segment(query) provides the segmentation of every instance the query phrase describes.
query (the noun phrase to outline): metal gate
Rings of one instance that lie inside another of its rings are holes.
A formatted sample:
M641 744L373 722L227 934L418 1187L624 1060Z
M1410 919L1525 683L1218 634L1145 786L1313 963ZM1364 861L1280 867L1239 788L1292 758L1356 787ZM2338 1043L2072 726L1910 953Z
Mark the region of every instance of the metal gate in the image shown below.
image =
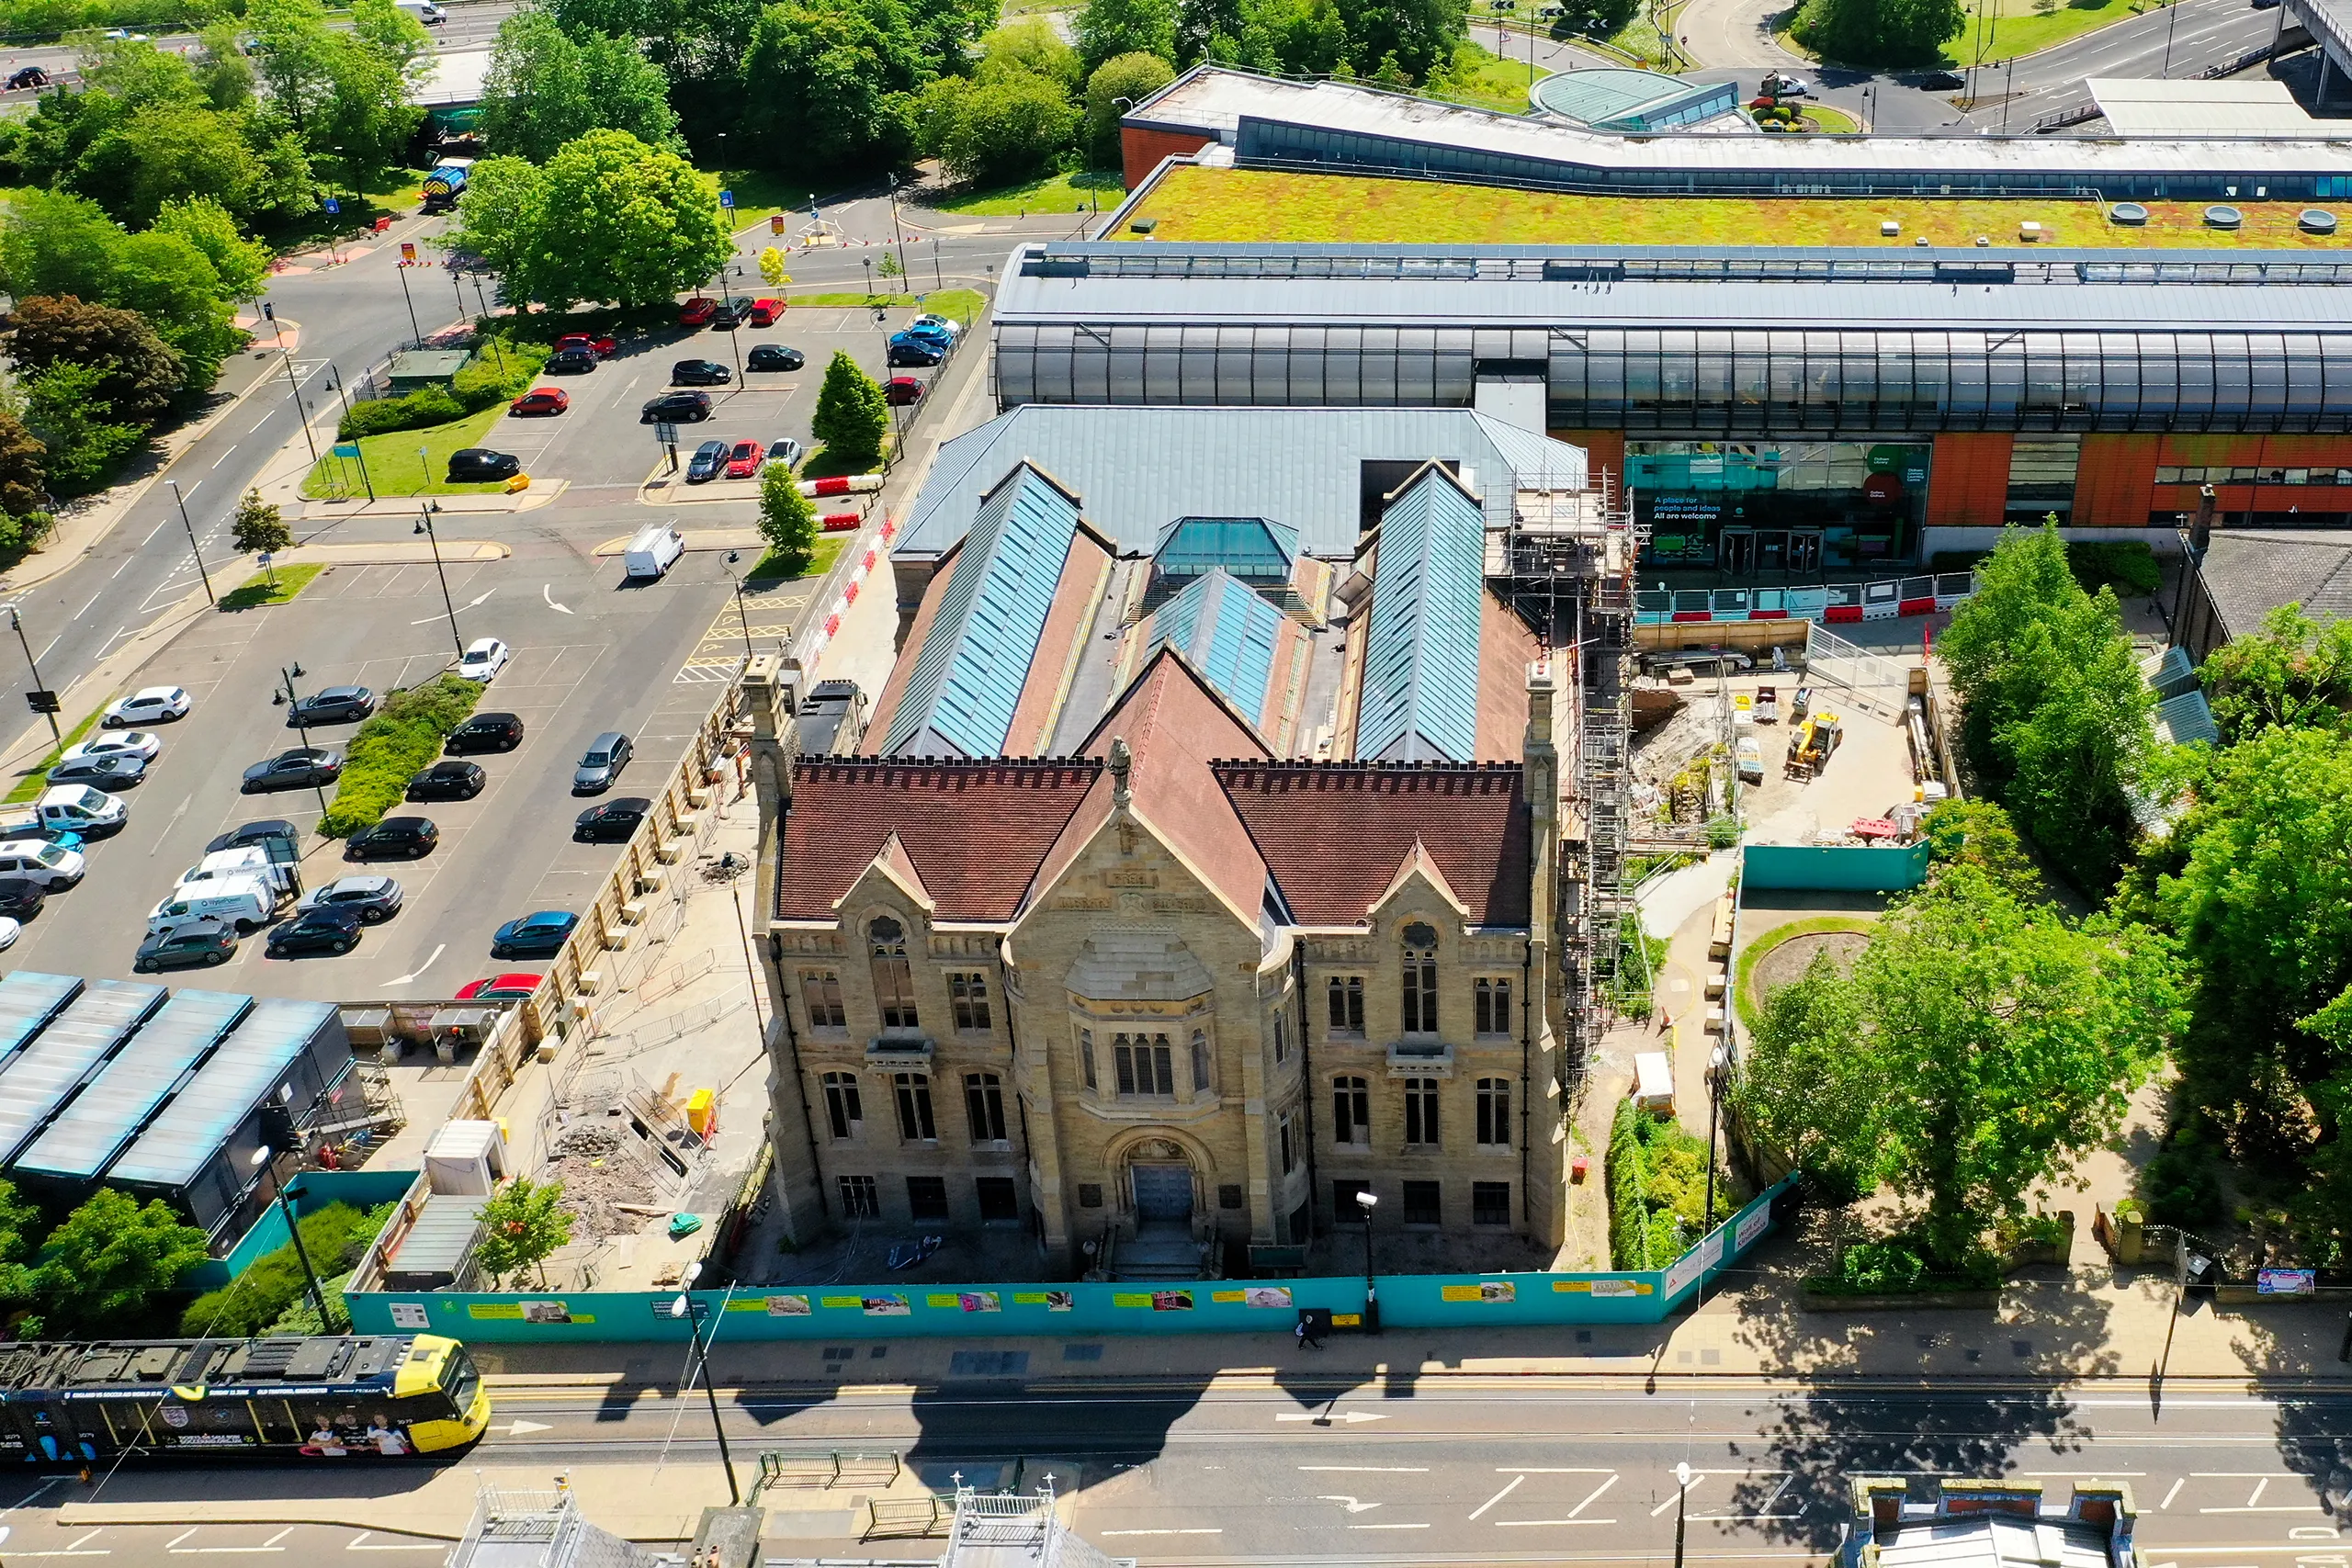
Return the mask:
M1193 1197L1191 1168L1182 1165L1137 1165L1131 1167L1137 1215L1140 1219L1186 1221L1192 1215Z

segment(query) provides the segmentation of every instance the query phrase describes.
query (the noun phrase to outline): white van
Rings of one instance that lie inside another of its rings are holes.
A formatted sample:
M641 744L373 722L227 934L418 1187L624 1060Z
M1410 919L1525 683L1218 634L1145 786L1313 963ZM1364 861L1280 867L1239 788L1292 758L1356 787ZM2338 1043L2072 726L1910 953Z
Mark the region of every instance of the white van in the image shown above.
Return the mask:
M660 579L684 552L683 537L673 526L652 524L641 529L632 537L625 552L625 574L631 579Z
M155 935L198 919L212 918L232 923L241 933L250 931L266 924L275 913L277 901L269 888L256 878L233 876L202 882L177 891L156 907L147 921L148 935Z
M395 0L396 8L415 17L424 25L436 25L445 22L447 14L443 7L430 0Z
M20 840L0 842L0 875L24 877L42 886L46 892L62 891L81 882L86 867L83 852L49 843Z
M281 899L294 891L292 867L273 863L266 851L255 843L208 853L199 865L182 874L175 896L190 889L190 886L238 877L249 877L262 883Z

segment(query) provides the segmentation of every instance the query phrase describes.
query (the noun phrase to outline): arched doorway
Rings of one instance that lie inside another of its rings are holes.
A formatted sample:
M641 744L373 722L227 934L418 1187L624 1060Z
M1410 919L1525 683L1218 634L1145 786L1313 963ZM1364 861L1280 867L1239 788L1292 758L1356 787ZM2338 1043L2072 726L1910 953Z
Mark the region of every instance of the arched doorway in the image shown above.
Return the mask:
M1201 1253L1194 1234L1199 1189L1195 1168L1186 1150L1171 1140L1145 1138L1125 1153L1125 1193L1136 1223L1133 1238L1119 1247L1118 1272L1125 1278L1193 1278L1197 1273Z

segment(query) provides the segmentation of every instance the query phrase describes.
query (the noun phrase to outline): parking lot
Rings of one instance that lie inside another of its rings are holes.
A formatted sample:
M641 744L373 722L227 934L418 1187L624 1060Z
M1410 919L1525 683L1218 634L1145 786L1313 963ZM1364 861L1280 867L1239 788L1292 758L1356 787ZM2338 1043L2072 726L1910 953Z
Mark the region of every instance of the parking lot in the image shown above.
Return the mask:
M846 349L876 380L900 374L929 381L944 369L885 368L885 343L919 311L889 310L886 324L877 324L870 310L801 307L790 310L771 328L741 327L733 331L671 329L654 336L627 340L594 372L542 376L534 385L560 388L571 398L568 412L555 416L506 417L494 425L483 444L518 457L526 471L544 480L568 480L573 490L637 489L667 465L651 426L639 423L643 403L669 388L671 367L681 359L706 358L735 370L738 355L763 343L800 348L807 364L797 371L755 371L738 376L726 386L706 388L715 407L709 422L678 426L680 483L669 487L670 499L742 498L755 493L748 483L684 486L684 466L700 441L757 439L764 446L787 435L810 451L818 445L809 429L826 367L835 351Z
M424 860L363 865L345 860L341 842L311 837L321 806L312 789L241 795L243 768L302 742L269 698L282 664L300 663L300 692L352 682L383 692L427 679L454 664L455 649L432 565L332 569L291 604L200 622L138 674L130 685L180 684L196 699L190 716L159 729L164 749L145 781L127 793L132 818L119 835L91 844L86 881L50 900L6 959L9 964L85 976L128 976L148 914L217 834L249 819L287 818L305 829L302 878L308 888L356 871L380 871L403 884L405 906L345 955L269 959L256 932L225 965L177 971L179 984L320 999L447 997L471 978L534 964L490 958L490 934L501 921L540 909L579 910L617 852L613 845L572 843L572 820L595 800L645 793L667 773L719 691L695 660L735 610L719 558L690 553L659 583L624 586L618 561L536 551L529 557L450 568L447 583L464 639L495 635L515 653L477 710L516 713L527 728L517 750L477 757L490 782L476 798L399 807L438 823L440 845ZM631 734L638 751L615 788L599 797L572 796L570 778L591 737L608 728ZM789 584L752 612L781 626L812 588ZM311 730L312 744L343 749L357 726L345 723Z

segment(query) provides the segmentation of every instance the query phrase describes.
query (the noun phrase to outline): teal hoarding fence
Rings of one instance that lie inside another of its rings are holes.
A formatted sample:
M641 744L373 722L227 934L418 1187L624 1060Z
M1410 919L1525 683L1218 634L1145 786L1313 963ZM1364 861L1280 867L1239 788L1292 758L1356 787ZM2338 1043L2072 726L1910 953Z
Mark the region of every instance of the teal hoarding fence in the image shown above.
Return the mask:
M1742 850L1742 888L1894 892L1915 887L1926 881L1928 847L1923 842L1907 846L1834 846L1823 847L1750 845Z
M291 1202L300 1216L306 1217L338 1201L362 1210L399 1199L417 1181L415 1170L311 1171L293 1179ZM228 1255L198 1264L180 1278L181 1286L207 1292L229 1284L255 1261L288 1243L289 1234L279 1205L271 1201Z
M1183 1284L1107 1283L756 1287L692 1292L692 1317L720 1316L714 1338L742 1341L958 1337L1074 1336L1290 1330L1297 1308L1322 1307L1342 1317L1362 1313L1365 1290L1360 1277L1276 1280L1204 1280ZM1657 1323L1685 1303L1706 1275L1726 1268L1772 1231L1772 1200L1791 1185L1792 1176L1747 1203L1667 1269L1621 1273L1379 1276L1374 1280L1385 1325L1416 1328ZM677 1292L371 1292L345 1297L360 1333L431 1332L479 1342L681 1340L688 1319L672 1315Z

